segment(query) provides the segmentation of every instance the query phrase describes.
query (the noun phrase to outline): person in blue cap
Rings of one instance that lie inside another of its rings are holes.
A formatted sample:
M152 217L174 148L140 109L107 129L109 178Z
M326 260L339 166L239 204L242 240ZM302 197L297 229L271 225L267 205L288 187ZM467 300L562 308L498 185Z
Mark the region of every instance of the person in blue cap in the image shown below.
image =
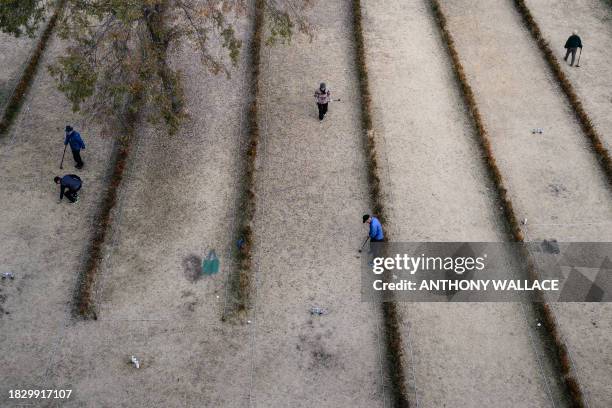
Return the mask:
M85 145L83 141L79 132L75 131L72 127L68 125L65 129L66 136L65 137L64 145L70 144L71 151L74 159L76 163L75 167L78 169L82 168L84 164L80 155L80 150L85 149Z

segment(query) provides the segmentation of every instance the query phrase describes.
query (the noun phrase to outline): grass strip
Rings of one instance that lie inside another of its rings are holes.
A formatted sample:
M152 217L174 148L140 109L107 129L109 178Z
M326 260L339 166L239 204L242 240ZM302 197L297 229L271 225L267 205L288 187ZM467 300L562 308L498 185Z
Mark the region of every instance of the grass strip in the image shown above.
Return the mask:
M362 20L362 9L360 0L353 0L352 7L354 36L356 49L355 55L361 102L361 119L363 131L370 205L373 213L377 215L384 228L387 220L380 180L377 156L375 135L373 129L372 99L369 87L369 83L365 52L365 45ZM398 408L405 408L409 407L408 393L406 387L405 368L402 335L400 327L401 319L395 302L382 302L382 308L384 333L386 349L386 364L390 379L394 406ZM389 239L388 232L385 239Z
M85 318L98 319L94 308L92 296L96 276L103 256L105 240L112 224L112 212L117 203L119 188L123 180L135 133L135 127L137 122L142 101L142 91L136 86L123 121L123 138L117 139L111 162L111 173L107 188L99 206L98 211L94 219L94 230L86 252L87 256L83 269L79 273L74 294L73 309L73 314Z
M237 281L231 286L238 301L237 311L246 311L251 305L252 268L253 224L256 208L256 197L255 193L257 152L260 139L258 110L259 110L260 90L259 81L260 73L261 49L263 40L265 0L256 0L253 33L249 51L250 57L252 100L249 105L246 122L248 143L244 155L244 165L242 183L238 207L240 215L237 226L238 241L242 242L238 250Z

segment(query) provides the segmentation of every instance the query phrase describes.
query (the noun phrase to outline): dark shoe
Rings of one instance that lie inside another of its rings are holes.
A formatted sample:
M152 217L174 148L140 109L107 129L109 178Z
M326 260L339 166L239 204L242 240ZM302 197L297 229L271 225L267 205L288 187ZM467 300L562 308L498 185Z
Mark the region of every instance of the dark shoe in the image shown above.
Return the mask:
M77 165L79 164L75 165L75 168L78 169L82 169L83 167L83 165Z

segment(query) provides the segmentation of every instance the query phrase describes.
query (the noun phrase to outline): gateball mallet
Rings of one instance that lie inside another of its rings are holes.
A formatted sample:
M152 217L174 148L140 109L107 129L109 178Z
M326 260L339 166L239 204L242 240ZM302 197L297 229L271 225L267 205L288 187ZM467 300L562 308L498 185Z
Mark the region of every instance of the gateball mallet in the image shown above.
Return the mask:
M67 146L66 144L65 146L62 157L60 165L60 169L63 169L63 163L64 159Z
M365 245L368 241L371 238L368 236L363 243L361 247L358 251L360 253L361 253Z
M582 49L581 47L580 50L579 57L577 62L576 67L580 67L580 60Z

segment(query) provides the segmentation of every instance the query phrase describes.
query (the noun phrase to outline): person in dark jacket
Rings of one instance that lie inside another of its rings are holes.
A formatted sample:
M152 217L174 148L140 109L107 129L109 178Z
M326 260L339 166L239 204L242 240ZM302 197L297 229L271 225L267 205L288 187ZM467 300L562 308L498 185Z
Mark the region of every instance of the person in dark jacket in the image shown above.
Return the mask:
M66 134L65 138L64 145L70 144L71 152L72 150L73 157L76 163L75 167L78 169L82 168L84 164L80 155L80 150L85 149L85 145L81 137L81 135L70 126L68 125L65 129Z
M579 48L582 49L581 38L577 35L577 31L573 31L572 35L567 39L565 46L567 50L564 59L566 62L571 52L572 56L570 66L573 66L577 49Z
M69 174L60 178L59 176L54 177L54 182L60 185L60 196L59 200L62 201L64 194L72 204L78 202L78 192L82 186L82 181L79 176L73 174Z

